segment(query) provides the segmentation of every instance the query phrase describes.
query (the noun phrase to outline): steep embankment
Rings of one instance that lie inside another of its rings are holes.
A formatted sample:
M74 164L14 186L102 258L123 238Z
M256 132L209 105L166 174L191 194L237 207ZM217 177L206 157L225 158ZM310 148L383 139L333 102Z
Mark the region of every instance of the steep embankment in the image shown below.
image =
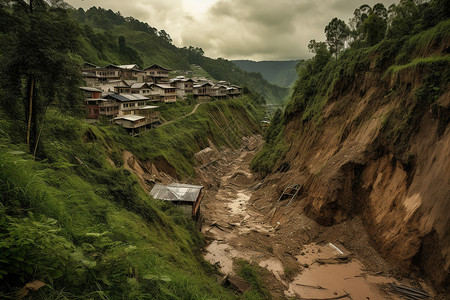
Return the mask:
M239 147L243 135L258 133L262 110L250 97L202 104L194 114L161 128L151 130L137 138L132 138L119 126L86 124L83 120L49 109L41 134L37 160L22 151L26 146L13 143L11 136L15 133L14 122L0 111L0 279L0 298L16 298L19 289L25 295L32 292L37 299L68 298L127 298L172 299L213 297L227 299L235 298L234 293L218 285L214 278L215 270L199 255L203 242L192 221L184 217L177 207L149 198L147 187L156 181L173 180L169 175L186 178L193 173L195 164L193 154L212 142L219 146ZM23 288L28 282L38 281Z
M328 63L322 71L313 76L304 76L296 88L285 114L285 121L276 142L271 142L265 152L278 151L282 154L273 167L273 171L264 181L264 192L276 199L288 183L296 183L303 186L299 201L304 201L306 214L323 225L337 224L359 215L363 216L366 227L381 254L389 260L399 265L402 270L417 270L428 277L438 287L449 288L450 248L450 127L449 50L450 44L449 29L450 23L446 20L434 28L402 41L386 40L376 46L348 51L337 61ZM259 156L253 164L255 170L265 163L264 157Z

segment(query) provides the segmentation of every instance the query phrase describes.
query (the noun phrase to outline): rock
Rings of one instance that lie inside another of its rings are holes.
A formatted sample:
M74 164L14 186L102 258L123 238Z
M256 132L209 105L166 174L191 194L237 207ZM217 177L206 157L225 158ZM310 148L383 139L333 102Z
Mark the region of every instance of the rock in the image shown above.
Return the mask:
M228 286L239 292L243 294L244 293L248 291L252 286L252 285L241 277L237 275L230 275L232 276L228 276L227 281Z

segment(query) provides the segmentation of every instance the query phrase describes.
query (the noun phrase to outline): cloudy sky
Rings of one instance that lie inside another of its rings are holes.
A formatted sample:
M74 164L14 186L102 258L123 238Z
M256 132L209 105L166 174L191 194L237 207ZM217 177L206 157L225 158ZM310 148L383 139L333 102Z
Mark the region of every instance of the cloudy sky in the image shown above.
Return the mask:
M145 22L159 30L163 29L170 34L176 46L189 46L202 47L208 57L221 57L229 59L277 60L286 60L311 57L306 46L311 39L324 40L324 28L334 16L347 22L352 15L355 8L363 4L373 5L380 2L387 7L398 0L126 0L65 0L75 8L81 7L85 9L94 6L120 11L123 16L130 16Z

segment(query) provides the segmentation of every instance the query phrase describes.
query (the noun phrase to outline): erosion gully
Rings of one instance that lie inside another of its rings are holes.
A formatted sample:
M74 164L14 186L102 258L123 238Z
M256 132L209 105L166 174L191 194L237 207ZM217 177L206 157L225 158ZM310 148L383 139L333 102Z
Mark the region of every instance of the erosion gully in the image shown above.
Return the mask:
M199 170L199 176L206 186L207 191L202 203L202 231L208 243L204 253L205 259L214 265L224 274L236 275L238 269L237 260L242 259L258 265L266 270L263 274L265 285L275 299L291 298L302 299L403 299L389 292L389 283L399 284L398 279L370 265L366 266L341 243L337 242L332 243L325 240L334 234L322 230L318 224L297 212L298 218L290 224L281 224L273 221L273 215L261 213L261 206L275 205L277 200L259 196L255 197L255 191L263 184L249 169L249 162L260 148L262 144L262 138L258 136L243 139L243 146L237 151L225 150L220 152L213 148L208 148L202 155L202 166ZM374 250L367 244L367 249ZM376 257L378 263L382 258ZM362 245L362 253L366 246Z

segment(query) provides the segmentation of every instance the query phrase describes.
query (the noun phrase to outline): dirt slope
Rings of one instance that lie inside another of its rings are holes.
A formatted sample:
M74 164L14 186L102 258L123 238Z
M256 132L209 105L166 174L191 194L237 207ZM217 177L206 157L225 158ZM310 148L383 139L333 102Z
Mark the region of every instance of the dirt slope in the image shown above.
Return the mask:
M385 288L387 283L394 283L418 287L434 294L421 280L400 276L393 266L384 260L372 247L370 238L359 216L332 226L322 226L304 214L305 202L295 200L287 207L288 200L277 202L267 190L261 187L266 184L249 171L249 162L257 151L257 145L262 143L260 137L244 138L243 147L235 151L227 150L218 151L213 145L196 154L196 158L200 166L197 170L199 179L207 188L202 205L203 226L202 231L208 243L204 254L206 259L213 264L224 274L236 274L239 267L238 260L243 259L260 266L264 285L274 299L292 298L311 299L329 299L340 295L344 299L400 299L397 295ZM337 264L333 258L340 255L351 258ZM275 190L279 187L274 183L271 190ZM321 260L328 262L322 266Z
M284 159L279 161L275 169L283 163L291 167L285 172L276 172L265 178L261 193L275 200L287 184L296 183L302 185L302 192L298 199L304 204L301 208L307 215L323 225L330 225L352 220L356 215L361 217L377 249L386 259L399 265L403 271L415 270L426 274L438 288L449 288L450 246L450 127L448 121L450 98L449 86L436 102L441 111L438 115L429 106L420 111L414 128L402 134L408 137L401 151L392 146L385 129L386 118L393 111L409 110L415 98L415 91L423 86L426 70L419 67L412 70L405 70L390 78L383 78L383 74L371 70L358 74L344 83L338 84L322 112L322 126L296 118L289 121L286 126L285 135L289 150Z

